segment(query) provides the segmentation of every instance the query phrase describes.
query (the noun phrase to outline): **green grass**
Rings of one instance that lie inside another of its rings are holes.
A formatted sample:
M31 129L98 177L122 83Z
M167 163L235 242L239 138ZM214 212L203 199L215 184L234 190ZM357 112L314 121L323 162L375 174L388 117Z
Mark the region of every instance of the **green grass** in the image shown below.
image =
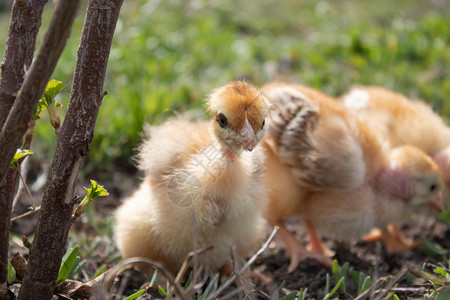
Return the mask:
M129 167L134 148L138 145L143 122L160 123L175 112L201 107L204 96L212 89L234 79L245 78L259 86L271 80L280 79L303 82L333 95L339 95L355 84L381 85L413 97L425 99L433 104L434 108L445 116L450 116L450 104L447 100L450 90L449 68L450 62L450 20L444 2L414 1L367 1L268 1L158 1L125 1L110 55L105 89L108 93L102 104L86 170L109 171L118 166ZM77 20L70 40L53 76L70 86L84 13L82 9ZM56 140L49 122L40 122L34 147L43 150L34 152L51 153ZM44 15L43 26L49 26L50 7ZM2 30L0 37L0 51L3 47L7 30ZM67 88L61 101L66 104L71 89ZM47 156L37 157L46 161Z

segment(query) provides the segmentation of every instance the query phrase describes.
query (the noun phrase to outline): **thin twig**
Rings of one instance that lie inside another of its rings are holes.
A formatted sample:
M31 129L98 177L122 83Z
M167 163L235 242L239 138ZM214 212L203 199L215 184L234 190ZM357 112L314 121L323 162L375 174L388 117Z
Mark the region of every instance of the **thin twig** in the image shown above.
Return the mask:
M42 206L39 206L34 209L35 210L30 211L18 216L11 219L11 222L13 222L24 217L28 216L37 212L40 211L41 207Z
M20 171L19 174L19 175L21 179L21 182L23 182L23 184L30 198L31 203L33 211L34 209L35 211L36 206L32 196L31 192L28 187L28 186L25 181Z
M389 293L397 282L401 280L409 271L409 268L405 266L404 265L394 278L390 281L388 283L383 290L379 293L375 299L375 300L379 300L383 299L385 295Z
M412 287L399 287L397 288L392 288L391 291L396 292L407 292L422 293L426 291L427 289L423 287L416 288Z
M176 278L174 279L178 282L180 282L184 276L189 266L190 261L196 256L200 255L204 253L213 249L213 246L209 246L204 248L195 250L188 253L188 254L183 262L182 266L177 274Z
M150 259L146 258L138 257L127 259L121 263L113 268L109 274L105 278L100 290L98 290L101 296L97 299L109 299L109 289L111 288L113 280L121 270L123 268L128 265L133 265L139 263L141 263L149 265L158 271L169 281L170 285L174 286L177 294L181 299L186 300L189 298L185 293L182 288L175 280L175 278L171 272L167 270L164 266ZM108 296L105 298L106 294Z
M376 290L376 288L379 283L385 279L383 278L378 278L380 279L376 280L374 284L369 288L355 298L353 299L355 300L359 300L364 299L370 292L371 297L374 297L375 294L378 293L379 290Z
M28 168L29 160L26 156L20 165L20 173L19 171L20 179L19 184L16 195L15 196L13 200L13 204L12 211L14 212L17 208L18 204L20 203L20 199L23 193L24 188L26 189L29 196L31 200L31 202L33 209L35 209L35 205L30 191L24 179L27 175L28 171Z
M244 290L245 289L242 286L238 287L229 293L223 296L222 295L220 299L224 300L228 299L232 299L236 298L235 295L236 295Z
M197 259L198 262L198 256L204 253L213 249L213 246L209 246L204 248L195 250L188 253L181 267L176 276L175 281L176 283L180 284L188 269L190 261ZM194 289L194 285L201 272L204 270L201 266L196 269L197 270L194 269L192 281L192 288L188 288L187 294L192 289Z
M231 276L212 294L206 299L210 300L215 299L220 293L234 282L245 270L249 268L251 264L253 264L256 259L266 250L273 239L276 233L279 229L279 227L275 226L271 234L264 244L246 263L238 272L236 272Z

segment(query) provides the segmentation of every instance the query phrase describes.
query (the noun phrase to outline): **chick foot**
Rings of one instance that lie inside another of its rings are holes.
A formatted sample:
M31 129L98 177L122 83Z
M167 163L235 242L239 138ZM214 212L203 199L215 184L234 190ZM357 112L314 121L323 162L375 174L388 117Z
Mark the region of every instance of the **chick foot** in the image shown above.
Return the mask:
M336 253L330 249L324 244L322 240L318 234L314 225L309 219L305 218L300 218L300 220L304 223L309 239L309 244L307 248L308 251L317 253L329 257L333 257Z
M401 232L398 224L390 224L387 228L383 230L377 229L373 229L369 234L364 237L364 242L372 242L376 240L381 240L383 243L388 254L389 253L397 253L401 252L415 249L423 245L423 242L420 240L416 240L416 241L406 238Z
M288 230L283 221L278 221L269 220L270 225L279 227L278 233L282 240L283 240L286 247L287 253L290 258L290 263L288 267L288 273L292 272L296 269L300 262L308 258L313 258L321 264L329 268L333 267L332 266L332 260L327 256L323 254L308 251L296 238L292 233Z
M374 242L374 241L382 239L383 235L380 229L376 228L373 228L371 232L364 236L363 240L367 243Z
M423 245L423 243L420 239L415 241L411 239L406 238L401 232L398 224L390 224L386 229L382 231L382 240L388 253L397 253L401 252L415 249Z

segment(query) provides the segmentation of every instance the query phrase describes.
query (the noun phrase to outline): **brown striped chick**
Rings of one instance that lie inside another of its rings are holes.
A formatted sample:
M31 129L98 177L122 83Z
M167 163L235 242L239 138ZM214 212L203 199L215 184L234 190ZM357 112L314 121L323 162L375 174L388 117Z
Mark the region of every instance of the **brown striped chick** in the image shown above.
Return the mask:
M241 255L245 255L257 245L263 233L263 225L262 212L267 195L262 187L262 170L263 152L257 145L264 133L264 124L267 111L266 103L256 88L245 82L238 81L230 83L213 91L205 103L213 118L210 122L191 122L180 119L169 121L161 126L148 128L147 134L138 156L140 169L145 172L145 178L138 190L119 207L116 214L116 242L124 258L135 257L146 257L162 263L171 273L176 273L190 251L212 245L213 249L206 254L200 255L201 263L216 272L225 266L230 256L230 248L233 244Z
M439 115L434 112L426 103L417 100L413 101L398 93L379 87L359 87L353 89L348 93L342 97L343 104L351 110L357 113L361 120L368 123L382 138L387 140L392 147L404 145L412 145L419 148L432 157L441 169L445 183L444 196L444 201L447 207L450 208L450 129L445 123Z
M388 224L400 222L414 210L439 200L441 181L439 169L422 151L410 146L402 147L389 152L365 124L361 122L337 101L330 97L313 89L297 84L274 83L263 87L263 91L271 101L267 132L263 144L266 151L265 177L269 200L265 215L271 226L280 226L279 235L283 240L291 260L288 271L293 271L301 260L311 257L330 267L329 250L325 247L318 234L316 229L339 240L359 239L375 227L383 228L384 239L389 250L402 247L403 241L397 238L393 232L387 229ZM309 239L309 251L305 249L286 227L283 220L291 216L299 216L305 225Z

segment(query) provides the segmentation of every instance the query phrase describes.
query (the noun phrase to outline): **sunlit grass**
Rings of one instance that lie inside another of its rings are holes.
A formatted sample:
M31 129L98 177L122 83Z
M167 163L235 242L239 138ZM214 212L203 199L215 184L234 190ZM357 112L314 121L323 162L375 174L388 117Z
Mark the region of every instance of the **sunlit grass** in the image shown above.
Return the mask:
M450 105L446 98L450 93L449 67L450 63L450 21L445 12L445 1L337 1L234 1L128 1L124 4L111 52L105 86L107 92L100 111L86 171L111 170L118 166L129 167L134 148L138 145L143 122L160 123L175 112L201 107L204 95L214 88L234 79L245 78L259 86L269 81L278 79L303 82L333 95L339 95L355 84L381 85L413 97L421 98L431 102L436 110L446 116L450 116ZM70 86L84 13L82 9L67 46L53 76ZM49 122L40 121L34 146L42 150L39 159L49 160L55 143L54 133ZM43 19L43 27L48 26L52 9L47 9ZM0 51L3 49L7 29L0 32ZM69 88L60 101L67 104Z

